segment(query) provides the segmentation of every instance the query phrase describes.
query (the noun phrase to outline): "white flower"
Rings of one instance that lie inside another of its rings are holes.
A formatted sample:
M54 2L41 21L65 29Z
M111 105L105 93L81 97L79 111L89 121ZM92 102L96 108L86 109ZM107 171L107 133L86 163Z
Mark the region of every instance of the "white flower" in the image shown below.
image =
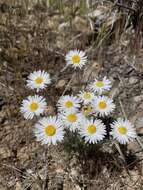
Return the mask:
M66 112L67 111L76 110L80 107L80 103L79 99L75 96L71 95L72 96L66 95L65 96L61 96L58 102L57 107L58 105L58 110L61 111L65 111Z
M103 117L104 116L106 116L113 112L115 108L115 104L114 104L112 99L111 99L106 96L98 96L100 97L95 97L94 102L93 101L95 112L99 113L99 115Z
M110 133L113 137L115 139L120 143L122 144L126 144L130 142L128 141L133 141L133 139L135 139L137 135L136 134L135 128L127 119L123 119L119 118L118 120L114 122L111 126L112 130Z
M64 130L62 126L62 124L54 115L53 117L49 116L50 117L45 117L39 120L37 124L35 125L34 130L35 136L37 137L37 141L41 141L43 143L41 144L45 144L52 145L50 144L56 145L58 141L59 142L62 141L64 137Z
M95 79L89 86L90 89L94 92L100 94L104 93L103 92L111 89L111 84L110 80L109 80L105 77L104 76L103 80L99 80Z
M89 91L81 91L78 96L79 96L80 100L85 104L91 103L94 98L95 97L93 93Z
M80 68L80 69L84 66L87 61L87 55L86 57L85 52L78 50L70 50L66 55L65 60L66 58L67 65L70 65L74 68Z
M30 89L36 89L37 91L37 92L43 89L49 84L51 83L51 80L49 74L47 72L39 70L40 71L35 71L28 76L27 85Z
M104 124L103 124L101 120L97 120L99 119L93 120L94 119L89 120L85 119L87 120L83 120L82 126L80 128L79 134L80 133L83 138L84 136L85 141L91 143L96 143L102 140L103 140L104 136L105 138L106 133L106 129Z
M29 96L24 100L23 100L20 110L22 114L23 112L24 117L27 119L32 119L35 115L38 116L43 113L47 106L45 98L44 98L41 96L36 95L34 96Z
M81 123L83 118L82 114L78 113L74 111L69 111L64 113L63 113L59 116L62 121L64 126L65 126L65 128L67 127L71 130L69 131L73 131L73 132L77 130L78 128L79 130L80 124Z

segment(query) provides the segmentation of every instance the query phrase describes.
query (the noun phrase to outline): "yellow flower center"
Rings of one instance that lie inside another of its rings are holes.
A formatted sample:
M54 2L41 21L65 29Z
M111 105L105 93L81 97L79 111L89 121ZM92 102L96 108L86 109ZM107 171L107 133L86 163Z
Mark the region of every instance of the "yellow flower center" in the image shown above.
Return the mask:
M96 84L97 87L103 87L104 86L104 82L102 81L97 81Z
M91 113L92 111L92 107L89 105L85 105L87 106L83 106L82 111L84 115L87 115Z
M67 117L68 121L71 122L76 122L77 118L76 114L69 114Z
M71 108L73 106L73 102L71 101L67 101L65 104L65 105L67 108Z
M123 126L119 127L118 128L118 132L123 135L127 133L127 128Z
M37 84L41 84L43 82L43 78L41 77L37 77L35 80L36 85Z
M30 110L32 111L36 111L37 110L39 106L38 103L34 102L33 101L30 105Z
M96 126L94 124L90 124L92 125L89 125L87 129L89 134L91 134L91 135L95 133L96 133Z
M104 109L108 106L107 105L105 101L100 101L99 103L99 107L100 109Z
M83 97L85 98L83 99L90 99L91 97L91 93L89 92L85 92Z
M56 132L56 129L54 125L48 125L45 129L45 134L48 136L54 136Z
M79 55L75 55L72 57L72 61L74 64L78 64L80 61L80 56Z

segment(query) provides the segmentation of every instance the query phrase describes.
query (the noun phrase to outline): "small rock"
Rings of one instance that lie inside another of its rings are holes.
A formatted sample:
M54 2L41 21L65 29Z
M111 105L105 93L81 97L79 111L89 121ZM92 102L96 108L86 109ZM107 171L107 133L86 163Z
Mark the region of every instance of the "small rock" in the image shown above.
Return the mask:
M143 100L143 95L138 95L140 96L135 96L134 99L135 102L139 102Z
M87 20L84 19L78 16L77 15L73 21L73 27L76 31L83 32L90 32L88 31L89 29Z
M22 187L20 182L18 180L16 183L15 189L18 190L22 190Z
M22 148L18 150L17 157L20 161L22 163L26 161L27 160L29 160L30 156L30 154L29 156L27 149L28 151L28 147L24 146L26 147L22 147Z
M128 150L134 152L136 152L139 148L139 146L136 141L132 141L134 142L130 142L127 147Z
M129 79L129 83L132 84L134 84L138 82L138 79L135 77L130 77Z
M92 69L100 71L102 66L101 65L101 64L95 61L92 63Z
M143 116L139 117L136 121L136 124L137 128L143 128Z
M143 116L139 117L136 121L136 126L137 134L142 135L143 135Z
M143 136L143 126L142 128L138 128L137 130L137 134L141 136Z
M57 90L59 88L63 88L65 86L66 82L65 80L59 80L56 86Z
M48 23L49 28L51 29L55 29L56 27L55 26L55 22L53 20L49 20Z
M94 11L89 13L88 16L92 18L96 17L103 17L103 12L101 10L97 9L98 10L94 10ZM101 18L101 19L102 19L103 18Z
M73 168L71 170L71 176L74 176L74 178L78 178L79 174L78 171Z
M58 28L58 31L63 32L68 31L70 27L70 24L67 22L63 22L65 23L61 23Z
M5 105L6 102L5 101L3 97L0 97L0 111L2 109L3 105Z
M1 111L0 114L0 124L4 123L5 119L6 121L6 116L5 112Z
M12 156L12 153L8 147L0 147L0 157L3 159L7 158Z

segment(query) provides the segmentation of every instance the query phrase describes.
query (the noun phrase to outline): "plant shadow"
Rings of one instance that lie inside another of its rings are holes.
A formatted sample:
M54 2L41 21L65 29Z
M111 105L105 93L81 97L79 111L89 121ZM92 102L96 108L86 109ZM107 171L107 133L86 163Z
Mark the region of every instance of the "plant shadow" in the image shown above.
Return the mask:
M111 175L114 170L114 173L121 173L126 167L127 171L129 169L133 169L136 164L136 156L130 152L128 152L127 147L126 145L120 145L120 148L125 158L125 162L124 162L115 146L112 145L112 141L110 140L110 136L109 134L111 129L110 125L113 120L112 118L104 118L106 119L102 120L103 122L106 126L107 134L104 140L100 142L97 144L92 144L86 143L82 137L77 133L79 132L74 132L74 133L67 130L66 132L65 139L63 143L64 150L68 153L69 156L76 155L77 155L79 163L81 164L82 170L84 174L87 174L92 177L98 175L106 168Z

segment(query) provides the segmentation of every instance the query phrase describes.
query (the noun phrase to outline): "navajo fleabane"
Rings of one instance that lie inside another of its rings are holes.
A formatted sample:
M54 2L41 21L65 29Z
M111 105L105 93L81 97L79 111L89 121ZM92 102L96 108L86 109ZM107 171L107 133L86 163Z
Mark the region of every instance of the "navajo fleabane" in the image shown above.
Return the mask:
M29 96L24 100L23 100L20 110L22 114L23 112L24 117L27 119L32 119L35 115L38 116L43 113L47 106L45 98L44 98L41 96L36 95L34 96Z
M80 91L80 93L78 95L79 99L85 104L91 103L95 96L93 95L95 94L89 91Z
M95 97L94 101L93 101L95 112L99 114L101 117L106 116L110 114L114 111L115 107L115 104L114 104L112 99L111 99L106 96L98 96L100 97Z
M99 80L95 79L89 86L90 89L95 93L101 94L105 91L110 90L111 86L111 84L110 80L109 80L105 77L104 76L103 80Z
M79 129L80 125L81 121L82 123L83 115L74 111L69 111L67 112L66 112L62 114L60 114L60 119L62 120L63 124L65 127L65 128L69 128L69 130L74 132L75 131L78 129Z
M59 142L62 141L64 137L64 130L62 126L62 124L54 115L53 117L49 116L50 117L45 117L39 120L37 124L35 125L34 129L34 133L37 139L38 142L39 140L42 144L46 144L51 145L51 144L56 145L58 141Z
M102 140L104 139L102 138L104 138L106 134L106 130L104 125L101 120L98 119L94 120L93 119L89 120L85 119L87 120L83 121L82 125L81 125L79 133L80 133L83 138L84 136L85 141L91 143L96 143Z
M27 85L30 89L36 89L37 91L37 92L43 89L49 84L51 83L51 80L49 74L47 72L39 70L40 71L35 71L28 76Z
M112 130L110 134L112 135L114 139L116 139L119 143L124 144L130 143L128 142L130 141L134 141L132 140L136 138L136 133L135 128L126 118L125 120L120 118L118 120L114 122L111 126Z
M66 58L67 65L70 65L74 68L80 68L80 69L86 64L87 60L87 55L86 57L85 52L78 50L70 50L66 55L65 60Z
M65 96L61 96L58 102L57 106L59 111L65 111L63 112L67 111L71 111L72 109L72 111L76 110L80 107L80 103L79 99L75 96L71 95L72 96L66 95Z

